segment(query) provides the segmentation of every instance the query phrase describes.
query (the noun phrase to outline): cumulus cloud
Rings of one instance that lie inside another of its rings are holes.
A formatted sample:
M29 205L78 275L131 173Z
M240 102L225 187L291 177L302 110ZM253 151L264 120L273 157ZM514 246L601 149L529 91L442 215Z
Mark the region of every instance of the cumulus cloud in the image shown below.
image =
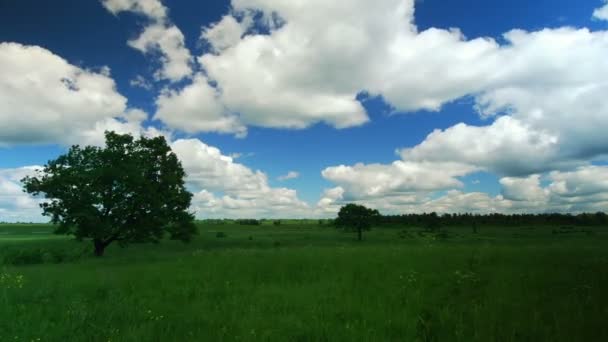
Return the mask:
M404 161L396 161L390 165L378 164L357 164L353 166L343 166L329 167L322 171L322 176L326 179L339 185L344 191L343 197L355 199L390 196L422 191L440 191L464 186L458 178L474 171L475 168L467 165L455 163L440 163L426 162L416 163Z
M208 27L203 27L200 39L207 42L211 45L214 52L221 52L233 46L238 43L247 30L251 23L250 19L240 22L231 15L226 15L218 22Z
M154 75L157 80L165 79L175 82L182 80L192 74L192 57L190 51L185 47L184 36L180 29L169 21L167 8L158 0L102 0L102 4L107 10L116 15L122 12L132 12L147 17L150 21L138 38L129 41L128 45L146 54L158 55L161 66Z
M82 137L81 133L93 130L104 122L113 122L126 111L126 98L117 92L115 82L109 75L107 67L100 72L84 69L70 64L64 59L43 48L36 46L27 46L16 43L0 43L0 104L0 123L0 145L43 143L79 143Z
M604 0L605 5L601 7L594 10L593 14L593 18L600 20L608 20L608 0Z
M608 90L604 79L608 72L602 57L608 50L608 32L591 32L586 29L561 28L552 30L547 29L536 32L514 30L504 35L509 44L496 50L495 59L502 61L487 84L475 97L476 108L483 117L498 118L487 126L477 127L460 124L443 131L435 131L419 145L402 151L402 157L414 160L449 160L469 163L500 174L510 176L523 176L557 169L561 170L584 164L608 152L608 139L604 133L608 125L608 107L602 99L603 93Z
M245 217L258 218L312 217L317 215L313 208L299 198L296 190L282 187L275 188L269 185L267 175L261 171L254 171L244 165L237 163L230 157L223 155L219 149L208 145L197 139L178 140L171 143L172 150L178 155L187 174L186 179L188 188L194 193L192 209L199 218L241 218ZM40 200L23 192L20 180L26 176L33 175L40 166L32 166L14 169L0 169L0 221L43 221L39 206Z
M447 161L458 162L476 166L492 172L509 175L525 175L535 172L542 172L555 169L566 163L560 154L561 145L558 137L543 131L535 131L528 125L509 116L502 116L489 126L472 126L461 123L445 130L437 130L432 133L420 144L412 148L402 149L400 153L403 159L417 162L428 161Z
M197 58L208 77L200 77L187 87L197 89L214 83L214 102L197 102L201 108L196 116L184 114L188 119L205 122L220 102L226 111L222 114L245 125L284 128L304 128L318 122L324 122L339 128L360 125L368 121L367 114L355 97L362 92L383 97L396 111L439 110L446 103L465 96L474 96L476 110L485 118L507 114L511 117L477 130L459 126L445 133L461 140L463 149L473 149L482 144L492 145L496 151L514 150L509 139L503 139L504 147L493 141L492 135L505 126L525 135L519 143L525 154L532 155L540 150L557 148L548 165L559 164L561 159L586 159L606 152L607 143L603 133L608 124L608 108L601 96L607 90L604 80L608 70L603 60L608 50L608 35L605 31L592 32L587 29L562 28L534 31L513 30L504 34L502 44L491 38L466 39L458 29L443 30L435 28L419 31L414 21L414 1L384 0L373 2L358 0L345 3L331 3L326 1L286 2L271 0L233 0L231 13L203 30L202 39L209 43L213 50ZM481 165L508 175L540 172L538 163L531 168L517 167L502 169L500 165ZM476 130L487 138L475 140L474 145L467 144L464 138ZM173 96L174 103L189 102L190 98ZM214 129L200 124L203 131Z
M165 19L167 15L167 8L158 0L102 0L102 5L109 11L115 15L124 11L129 11L152 18L158 21L161 21Z
M24 193L20 181L23 177L34 175L36 170L40 168L38 165L11 169L0 169L0 222L40 222L47 221L42 217L39 205L41 201Z
M144 53L153 54L160 52L160 62L162 66L154 75L157 80L166 79L175 82L179 81L188 76L193 72L190 64L192 58L189 51L185 46L183 33L174 25L168 25L164 23L157 23L146 27L142 34L137 38L128 42L128 45Z
M506 178L501 180L505 197L512 200L517 207L525 210L563 212L604 211L608 202L608 167L602 166L583 166L574 170L564 172L558 171L550 172L545 176L547 184L544 188L541 184L539 175L533 175L526 178Z
M337 187L325 190L320 200L317 204L317 211L326 215L331 213L335 214L342 205L352 202L360 203L380 210L385 213L395 213L421 211L429 211L423 206L432 200L432 194L465 186L459 178L475 171L476 168L465 164L446 162L420 162L396 161L391 164L357 164L353 166L339 166L326 168L321 175L327 180L337 185Z
M422 187L409 189L409 192L389 195L359 195L340 186L326 190L317 205L318 210L328 215L336 213L343 204L351 202L361 203L378 209L385 213L414 213L427 212L454 213L524 213L559 212L570 213L604 211L608 203L608 166L583 166L570 171L563 172L555 171L541 175L537 174L524 177L504 177L499 180L502 190L500 195L494 196L481 192L466 192L456 189L451 189L445 192L431 191ZM368 188L374 187L374 183L369 183Z
M203 74L197 74L194 78L192 84L181 90L164 90L156 100L157 110L155 118L162 121L169 126L190 133L194 133L202 131L212 131L226 133L234 133L238 136L245 136L247 131L246 127L239 121L238 116L229 113L219 100L218 95L215 89L209 85L207 80Z
M269 185L267 175L260 171L254 171L244 165L235 162L232 158L222 154L220 150L195 139L188 140L178 140L172 143L172 148L182 162L187 174L187 182L189 187L195 194L193 201L193 208L199 217L226 217L230 218L239 217L305 217L310 216L310 209L308 204L299 199L296 190L285 188L274 188Z
M503 178L499 181L502 186L502 193L504 197L509 200L515 201L538 202L542 202L548 199L548 190L541 188L540 175L532 175L524 178L519 178L507 177Z
M160 136L164 136L167 140L171 140L171 132L159 129L152 126L144 127L144 122L147 118L147 114L141 110L137 109L130 109L117 118L108 118L98 122L92 127L78 132L76 140L78 144L87 145L103 146L105 143L105 131L112 131L119 134L129 134L135 136L155 137Z

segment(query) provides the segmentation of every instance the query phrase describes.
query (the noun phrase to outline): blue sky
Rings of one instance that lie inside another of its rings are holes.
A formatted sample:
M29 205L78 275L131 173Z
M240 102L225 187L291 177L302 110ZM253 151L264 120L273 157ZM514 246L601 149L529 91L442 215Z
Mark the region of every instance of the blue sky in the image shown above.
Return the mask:
M498 1L380 0L375 7L358 0L347 6L311 1L300 8L274 0L195 1L175 0L0 1L0 57L6 69L0 88L9 104L0 110L0 202L0 220L39 219L36 200L17 193L17 175L60 155L71 144L97 143L104 127L137 134L163 134L180 147L180 157L192 179L188 185L197 194L193 208L200 217L331 216L344 202L357 201L387 212L436 211L451 212L592 211L605 209L608 174L605 166L608 144L602 131L608 126L608 113L599 95L605 86L608 10L603 1ZM35 80L38 91L59 88L43 96L17 80ZM74 84L77 91L64 91L65 79ZM278 180L289 172L298 177ZM135 79L143 80L144 86L135 85ZM283 24L273 26L273 16Z

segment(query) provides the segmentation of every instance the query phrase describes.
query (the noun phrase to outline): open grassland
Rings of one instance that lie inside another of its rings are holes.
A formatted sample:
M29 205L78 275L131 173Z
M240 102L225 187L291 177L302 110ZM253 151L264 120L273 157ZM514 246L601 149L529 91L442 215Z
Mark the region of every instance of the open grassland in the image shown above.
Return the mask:
M200 225L200 235L189 245L168 241L156 245L135 245L125 249L112 245L102 259L91 258L91 246L49 234L53 227L42 225L0 225L0 341L325 341L608 341L608 228L564 229L557 227L481 227L477 235L468 228L447 228L445 234L419 234L419 228L377 228L365 234L363 243L355 241L355 236L311 223L290 222L282 225L242 226L227 224Z

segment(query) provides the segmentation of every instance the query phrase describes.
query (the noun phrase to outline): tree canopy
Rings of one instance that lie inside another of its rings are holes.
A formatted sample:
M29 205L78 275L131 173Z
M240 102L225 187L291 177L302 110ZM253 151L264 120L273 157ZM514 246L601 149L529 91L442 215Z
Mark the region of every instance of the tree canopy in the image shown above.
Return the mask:
M31 194L46 197L46 201L41 204L43 215L50 217L52 223L57 224L56 233L76 236L77 240L92 239L96 256L102 256L107 245L116 242L122 246L132 243L158 242L167 234L173 239L189 241L196 232L193 214L189 212L192 194L186 190L184 181L185 173L180 162L163 137L148 138L142 137L135 141L134 136L105 132L106 147L85 146L72 146L66 154L48 162L36 176L23 178L24 190Z
M362 205L352 204L353 203L345 205L341 208L335 221L336 226L343 229L358 232L358 241L362 241L362 232L365 230L370 230L373 223L375 223L380 216L379 212L374 209L370 209Z

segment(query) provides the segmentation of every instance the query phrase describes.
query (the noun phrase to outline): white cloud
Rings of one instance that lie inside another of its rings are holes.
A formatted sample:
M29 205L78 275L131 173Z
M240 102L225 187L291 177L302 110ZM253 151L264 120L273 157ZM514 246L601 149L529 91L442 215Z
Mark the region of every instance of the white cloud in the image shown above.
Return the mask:
M193 201L193 208L199 217L306 217L311 215L309 205L299 199L295 190L284 188L274 188L269 186L266 174L260 171L254 171L243 165L235 162L231 157L223 155L219 149L207 145L199 140L192 139L190 140L178 140L172 143L172 148L182 162L187 174L187 182L189 187L195 194Z
M361 194L362 191L348 191L341 186L326 190L316 208L326 215L335 214L344 203L356 202L378 209L384 213L419 213L423 212L458 213L470 212L483 214L496 212L503 213L529 213L558 212L571 213L605 211L608 204L608 166L584 166L571 171L564 172L554 171L543 176L535 175L524 177L507 177L500 179L502 194L495 196L480 192L467 193L456 189L451 189L444 193L429 190L424 188L410 188L410 192L376 195ZM361 181L370 190L375 184L361 176ZM546 177L546 185L540 181Z
M384 0L373 2L357 0L346 3L333 3L325 1L289 2L273 0L233 0L231 13L203 30L201 38L210 44L213 51L197 58L208 76L200 74L183 90L167 91L159 96L157 116L171 127L191 131L216 131L244 135L246 125L285 128L304 128L318 122L325 122L339 128L359 125L368 121L367 115L355 96L364 91L384 97L397 111L438 110L446 103L467 95L473 96L480 115L489 117L505 113L509 115L486 127L456 126L442 132L435 132L421 145L408 150L412 160L451 161L470 164L505 175L518 176L567 167L608 152L605 130L608 126L608 106L602 98L608 87L605 82L608 68L603 61L608 49L608 32L571 28L545 29L534 32L515 30L505 33L503 46L489 38L466 39L458 29L445 30L433 28L420 32L414 23L414 1ZM134 0L116 7L135 9ZM268 33L256 33L255 27L266 26ZM153 13L139 8L140 13ZM138 44L142 50L146 44Z
M186 178L187 186L194 193L192 208L200 218L261 218L312 217L317 215L307 203L299 199L296 191L288 188L274 188L269 185L267 175L260 171L254 171L244 165L237 163L230 157L223 155L219 149L205 144L196 138L189 140L178 140L171 143L172 150L178 155L187 174ZM0 221L44 221L40 215L39 200L23 193L20 180L28 175L33 175L38 166L32 166L15 169L0 169Z
M146 54L153 54L160 53L160 62L162 66L154 75L157 80L167 79L171 81L176 82L191 75L192 71L191 65L192 57L188 49L185 47L184 36L180 30L174 25L168 25L165 23L156 23L146 27L142 33L138 38L129 41L128 45Z
M162 21L166 18L168 10L159 0L102 0L102 5L113 14L116 15L124 11L129 11L152 18L158 21Z
M168 9L158 0L102 0L102 3L107 10L116 15L122 12L133 12L144 16L151 20L137 39L129 40L128 45L146 54L158 55L161 67L154 75L157 80L161 80L165 79L175 82L182 80L192 74L192 57L189 50L185 47L184 36L180 29L170 23L168 16Z
M247 131L246 127L241 124L237 116L230 113L227 110L220 102L216 90L208 84L207 80L202 74L198 74L193 78L193 83L180 91L172 90L166 90L161 93L156 100L157 110L155 117L171 127L176 128L189 133L193 133L203 131L212 131L226 133L235 133L239 136L245 136Z
M500 196L493 197L485 193L478 192L466 193L456 190L451 190L441 197L412 207L410 211L414 213L419 212L458 213L477 213L481 214L496 213L503 213L511 211L510 209L511 203Z
M163 136L169 141L171 137L171 133L163 130L158 129L152 126L144 127L143 123L147 117L146 113L138 109L130 109L118 118L109 118L95 123L94 127L80 131L77 136L77 143L84 145L104 146L105 142L105 131L112 131L119 134L130 134L137 137L138 136L152 137Z
M496 120L492 125L479 127L459 124L443 131L437 130L432 133L420 144L415 147L401 150L400 153L403 159L417 162L426 161L443 162L447 161L463 163L476 166L499 174L516 175L525 175L535 172L542 172L554 169L566 163L560 153L561 146L558 137L546 132L532 130L530 126L509 116L503 116Z
M0 169L0 222L43 222L48 221L42 217L39 205L41 201L30 196L24 192L20 182L24 177L34 175L36 170L40 168L39 166L30 166L14 169Z
M357 164L353 166L339 166L327 168L321 172L324 178L338 186L326 190L317 204L316 210L323 215L335 214L343 204L353 202L363 204L380 210L384 213L394 214L403 212L428 211L428 206L434 193L441 191L464 187L459 178L477 170L469 165L456 163L395 161L394 163L386 165L382 164Z
M548 192L544 189L541 188L540 175L532 175L525 178L506 177L499 180L503 188L502 194L506 199L516 201L543 201L547 199Z
M284 181L294 179L296 179L300 177L300 175L298 172L294 171L289 171L287 174L279 176L277 179L280 181Z
M505 178L500 181L503 186L503 192L506 198L513 200L515 206L524 211L576 212L582 212L605 211L608 204L608 167L602 166L583 166L571 171L562 172L558 171L551 172L547 176L547 185L543 187L540 182L540 176L535 175L525 178Z
M35 46L27 46L16 43L0 43L0 104L0 123L0 145L4 144L65 143L69 144L80 142L80 132L92 130L100 123L114 120L125 112L127 100L117 92L114 80L109 77L109 71L105 67L100 73L80 68L70 64L62 58L43 48Z
M321 172L324 178L339 185L344 191L343 196L347 199L355 199L378 198L427 191L436 191L462 187L462 182L457 178L475 171L475 168L467 165L455 163L438 163L426 162L416 163L405 161L396 161L390 165L376 164L357 164L353 166L339 166L327 168Z
M549 175L552 182L549 188L553 194L561 197L572 198L583 198L589 196L600 194L608 195L608 167L602 166L589 166L582 167L574 171L564 172L553 172Z
M238 22L232 15L226 15L218 22L208 27L204 27L201 34L201 40L208 42L215 52L221 52L237 44L245 33L250 24L249 20L242 22Z
M608 0L604 0L605 5L604 5L601 7L594 10L593 14L593 18L600 20L608 20Z
M198 58L211 81L217 82L219 101L245 125L285 128L303 128L318 122L325 122L339 128L359 125L368 121L367 114L355 98L357 94L364 91L384 97L397 111L438 110L446 103L468 95L473 96L480 114L487 117L506 112L512 117L510 128L526 131L527 139L524 155L532 155L542 149L558 146L550 165L559 164L562 159L585 159L606 152L608 146L603 133L608 125L608 107L603 100L608 69L603 61L608 49L608 32L569 28L545 29L533 33L515 29L506 33L502 45L490 38L466 39L458 29L445 30L433 28L421 32L414 24L414 2L397 0L333 2L322 1L290 2L271 0L233 0L231 14L203 31L203 36L215 50ZM533 173L539 171L539 162L535 167L500 170L503 174ZM489 139L505 123L504 119L493 127L478 130ZM475 144L494 145L497 152L514 148L475 138ZM472 130L461 127L450 131L453 135L468 134ZM252 25L252 12L262 13L262 21ZM261 34L251 28L265 24L270 32ZM281 25L271 25L276 17L280 18ZM464 148L475 148L462 142ZM497 168L501 165L482 165Z
M141 75L137 75L135 78L130 80L129 84L133 87L138 87L147 90L151 90L153 86L152 86L151 82L150 82Z

